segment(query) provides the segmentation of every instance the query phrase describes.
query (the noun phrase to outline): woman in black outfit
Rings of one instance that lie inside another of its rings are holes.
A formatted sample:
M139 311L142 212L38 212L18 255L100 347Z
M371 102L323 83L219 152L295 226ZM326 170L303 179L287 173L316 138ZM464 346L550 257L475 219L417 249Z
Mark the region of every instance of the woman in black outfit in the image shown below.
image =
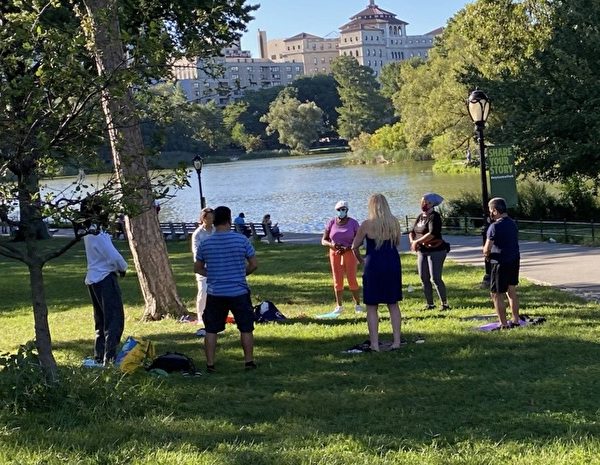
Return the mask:
M447 298L446 287L442 277L443 265L450 246L442 239L442 223L440 214L433 208L442 202L443 198L436 194L425 194L421 200L421 212L418 216L409 235L411 250L417 253L418 272L423 285L424 294L426 299L426 305L424 309L429 310L434 309L432 280L441 303L441 310L450 310Z

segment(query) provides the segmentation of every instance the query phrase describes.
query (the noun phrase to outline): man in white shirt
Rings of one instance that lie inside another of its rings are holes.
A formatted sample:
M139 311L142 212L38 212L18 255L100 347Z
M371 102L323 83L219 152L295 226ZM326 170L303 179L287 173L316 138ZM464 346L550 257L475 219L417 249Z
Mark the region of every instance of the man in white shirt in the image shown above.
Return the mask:
M113 245L109 234L100 227L92 226L92 219L84 223L89 233L83 237L87 261L87 273L85 279L85 283L88 287L94 310L95 332L94 358L96 363L106 366L114 361L119 343L124 329L124 313L121 292L116 275L124 276L128 265L122 256ZM103 225L102 217L98 206L93 206L93 219ZM82 206L82 210L89 208Z

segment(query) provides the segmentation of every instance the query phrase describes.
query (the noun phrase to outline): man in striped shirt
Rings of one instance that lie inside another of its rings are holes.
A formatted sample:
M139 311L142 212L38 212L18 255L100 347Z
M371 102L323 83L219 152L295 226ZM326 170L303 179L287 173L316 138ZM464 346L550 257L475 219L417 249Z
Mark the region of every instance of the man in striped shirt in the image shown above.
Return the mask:
M214 362L218 332L224 331L227 316L229 311L233 313L240 335L244 356L246 369L256 368L253 356L253 346L254 314L250 296L250 290L245 277L257 269L257 262L254 249L246 237L231 231L231 209L222 205L214 210L214 222L215 232L201 243L197 250L194 267L196 273L207 277L207 300L203 318L206 332L205 343L205 350L208 373L215 372Z

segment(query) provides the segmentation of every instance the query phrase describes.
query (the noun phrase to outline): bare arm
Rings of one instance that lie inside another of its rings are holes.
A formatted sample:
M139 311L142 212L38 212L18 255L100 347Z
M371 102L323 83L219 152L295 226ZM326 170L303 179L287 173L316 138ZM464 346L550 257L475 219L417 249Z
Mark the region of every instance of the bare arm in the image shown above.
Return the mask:
M204 261L203 261L198 260L194 262L194 272L203 276L207 276L207 272Z
M483 253L484 257L488 258L491 253L492 248L494 244L494 241L493 241L488 238L485 243L483 247Z
M321 241L321 245L331 248L335 248L335 243L330 239L328 230L325 230L322 237Z
M360 253L360 248L363 243L365 238L367 234L368 226L368 220L365 220L360 226L355 237L352 244L352 251L357 259L359 263L363 264L364 260Z
M252 273L258 268L258 264L256 256L251 257L247 259L246 271L246 275L250 275Z

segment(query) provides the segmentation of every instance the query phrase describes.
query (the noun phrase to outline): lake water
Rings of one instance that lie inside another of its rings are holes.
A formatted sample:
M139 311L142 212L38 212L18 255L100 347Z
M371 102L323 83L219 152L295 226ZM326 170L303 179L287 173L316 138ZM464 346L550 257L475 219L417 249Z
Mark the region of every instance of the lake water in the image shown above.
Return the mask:
M419 212L419 200L424 193L434 191L449 199L455 197L463 190L479 192L479 175L459 175L433 174L430 162L411 162L387 165L344 165L342 153L332 155L265 159L205 165L202 171L202 189L208 206L226 205L231 208L234 217L243 210L247 221L260 222L264 214L270 213L273 221L278 223L283 231L321 233L326 221L333 216L335 203L339 200L349 201L350 215L360 221L366 218L368 197L375 192L383 193L387 197L394 214L400 218L413 217ZM177 192L175 198L161 201L160 221L196 221L199 211L199 192L196 172L191 170L189 179L191 187ZM46 189L55 190L65 186L70 180L64 179L48 181ZM87 182L97 182L103 178L88 175Z

